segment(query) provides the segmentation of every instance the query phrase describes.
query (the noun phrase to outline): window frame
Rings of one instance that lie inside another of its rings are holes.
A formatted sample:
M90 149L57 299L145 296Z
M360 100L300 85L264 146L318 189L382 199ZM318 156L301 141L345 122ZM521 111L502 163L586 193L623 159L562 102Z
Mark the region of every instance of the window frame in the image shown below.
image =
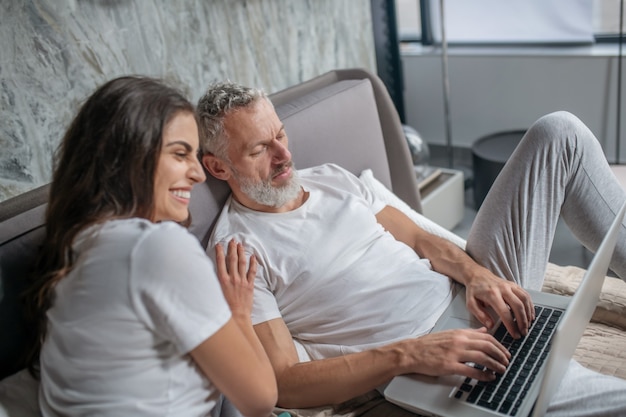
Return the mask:
M430 46L435 44L433 34L433 26L431 21L430 0L419 0L420 21L421 31L419 36L402 34L398 33L398 38L400 42L415 43L419 43L425 46ZM598 44L611 44L623 42L623 0L620 0L620 13L621 15L620 24L622 31L617 33L594 33L594 42ZM494 44L484 43L463 43L462 46L492 46ZM521 43L508 43L507 46L524 46L527 44ZM554 45L547 42L545 45Z

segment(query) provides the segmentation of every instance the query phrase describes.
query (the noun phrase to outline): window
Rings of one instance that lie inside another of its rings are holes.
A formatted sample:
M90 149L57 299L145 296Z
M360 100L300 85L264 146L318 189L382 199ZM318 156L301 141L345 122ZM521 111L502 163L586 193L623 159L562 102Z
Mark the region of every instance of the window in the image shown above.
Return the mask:
M421 19L420 0L395 0L396 16L399 40L404 41L417 41L421 39L421 28L422 26L420 20Z
M620 30L619 31L620 15L620 0L593 0L593 28L597 38L608 37L617 40Z
M516 10L516 14L508 28L513 27L528 28L531 21L535 24L544 22L548 30L562 29L561 33L570 33L572 42L616 42L619 38L620 0L509 0L509 6L505 4L507 0L474 0L470 2L466 0L444 0L446 11L446 33L449 43L459 42L459 39L454 39L454 32L450 33L450 19L460 15L464 24L454 24L457 35L461 26L467 26L469 30L460 30L464 34L468 34L473 27L480 27L471 16L488 17L494 20L496 14L507 10ZM437 40L440 34L438 16L439 0L395 0L399 40L411 42L420 41L425 44L430 44ZM505 42L511 43L520 42L539 43L554 42L566 42L565 38L552 38L548 35L542 39L536 39L540 32L534 26L529 33L536 38L530 37L516 41L511 39L509 34L493 40L494 43ZM533 5L542 14L541 7L545 9L540 19L532 19ZM464 12L448 11L452 7L469 8L471 13ZM475 38L468 42L480 43L488 41ZM566 10L570 20L564 20L566 15L560 10ZM486 7L485 12L477 9L482 6Z

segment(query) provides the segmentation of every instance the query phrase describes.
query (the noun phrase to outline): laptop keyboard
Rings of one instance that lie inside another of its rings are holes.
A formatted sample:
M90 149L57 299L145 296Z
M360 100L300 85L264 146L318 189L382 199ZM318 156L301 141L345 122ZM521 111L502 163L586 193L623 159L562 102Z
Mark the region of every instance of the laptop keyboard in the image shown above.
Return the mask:
M511 360L504 374L497 374L495 380L487 382L467 378L459 387L455 388L454 397L461 400L510 416L516 416L523 399L529 390L548 354L551 343L551 337L554 332L561 317L563 311L541 306L535 306L535 319L532 323L528 333L525 338L513 339L502 323L493 335L511 354ZM473 365L480 370L485 368L479 365Z

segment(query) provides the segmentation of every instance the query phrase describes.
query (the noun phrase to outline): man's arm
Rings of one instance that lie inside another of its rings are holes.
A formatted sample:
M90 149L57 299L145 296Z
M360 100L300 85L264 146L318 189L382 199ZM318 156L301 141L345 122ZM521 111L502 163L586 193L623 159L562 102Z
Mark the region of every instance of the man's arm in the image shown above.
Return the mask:
M291 335L282 319L274 319L254 326L257 336L263 345L275 372L278 386L278 405L285 408L305 408L340 403L365 393L389 381L393 376L413 372L436 376L441 375L457 374L483 380L490 380L494 378L493 373L480 371L473 367L467 366L466 362L481 363L497 373L503 373L511 355L483 328L479 330L458 330L441 332L398 342L378 348L334 358L300 363Z
M433 269L447 276L464 285L467 290L468 307L480 322L489 328L493 326L493 321L486 307L491 307L500 317L511 334L516 338L526 334L530 321L534 319L534 309L530 295L518 285L495 275L487 269L475 262L469 255L454 244L442 238L429 233L422 229L406 215L392 206L387 206L376 215L379 223L397 239L412 247L419 256L430 260Z

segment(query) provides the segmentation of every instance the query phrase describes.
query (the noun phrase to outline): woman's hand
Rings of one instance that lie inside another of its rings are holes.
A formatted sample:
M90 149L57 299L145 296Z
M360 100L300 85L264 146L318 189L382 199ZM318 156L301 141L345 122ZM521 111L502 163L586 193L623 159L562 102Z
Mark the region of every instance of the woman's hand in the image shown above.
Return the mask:
M256 257L252 255L248 264L243 245L232 240L228 244L228 249L226 255L221 244L216 245L217 274L224 295L235 318L243 318L249 321L252 307L254 283L257 267Z
M232 313L232 318L215 333L190 352L191 356L210 381L225 395L242 414L252 416L266 416L270 414L277 400L277 386L273 369L267 356L253 329L250 315L252 307L254 283L257 267L256 258L251 255L249 263L242 245L232 240L228 243L227 254L219 243L215 246L217 274L223 293Z

